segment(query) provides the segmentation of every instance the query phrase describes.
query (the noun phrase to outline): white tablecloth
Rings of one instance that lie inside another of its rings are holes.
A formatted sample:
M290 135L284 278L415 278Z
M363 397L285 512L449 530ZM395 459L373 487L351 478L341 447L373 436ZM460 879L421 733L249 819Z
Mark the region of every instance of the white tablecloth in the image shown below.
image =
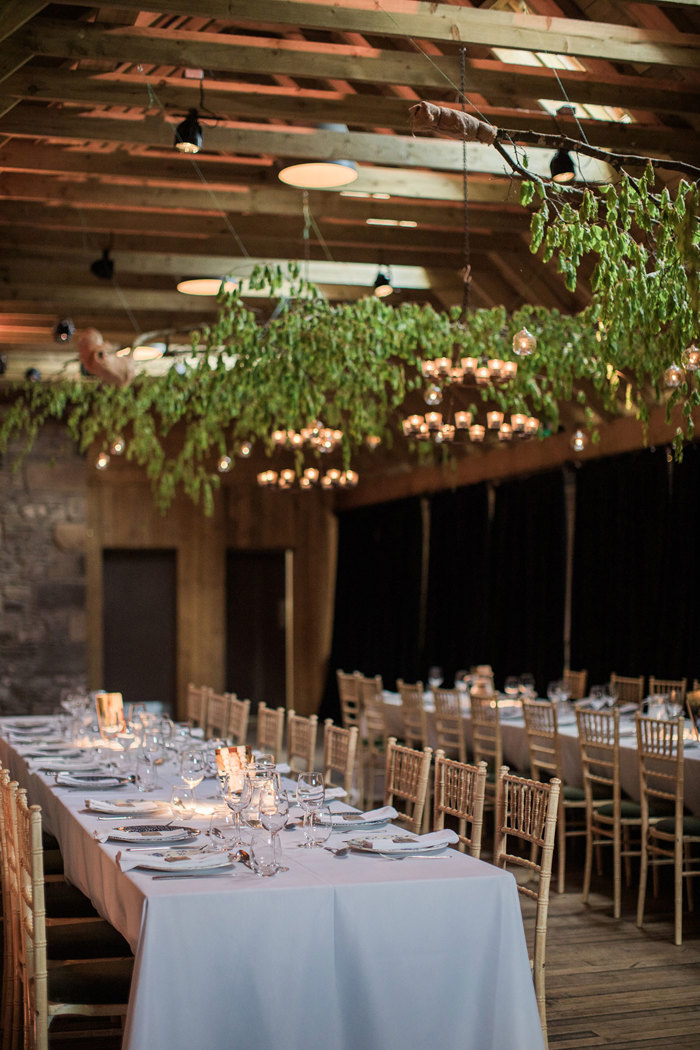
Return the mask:
M98 910L126 936L137 956L124 1044L126 1050L273 1050L421 1050L438 1045L445 1050L542 1050L543 1044L531 980L515 882L510 874L453 852L447 860L404 859L397 861L359 855L337 858L325 851L295 849L298 833L282 832L289 872L261 880L241 866L230 879L154 881L144 872L122 873L114 860L119 846L95 841L92 831L112 826L80 811L88 792L57 788L46 775L29 773L25 761L2 739L0 758L44 810L46 821L62 843L67 877L90 896ZM156 797L168 797L169 786Z
M620 761L621 787L635 801L640 798L639 769L633 718L620 718ZM522 716L501 717L501 725L504 761L513 771L527 773L530 764L527 737ZM559 729L564 781L573 786L582 786L582 772L577 729L573 713L568 710L560 722ZM686 742L684 746L684 799L686 807L694 814L700 815L700 746ZM387 728L391 733L400 736L402 731L400 702L398 693L384 691ZM430 745L435 746L434 712L432 706L432 695L425 698ZM471 716L466 712L464 717L465 739L471 750Z

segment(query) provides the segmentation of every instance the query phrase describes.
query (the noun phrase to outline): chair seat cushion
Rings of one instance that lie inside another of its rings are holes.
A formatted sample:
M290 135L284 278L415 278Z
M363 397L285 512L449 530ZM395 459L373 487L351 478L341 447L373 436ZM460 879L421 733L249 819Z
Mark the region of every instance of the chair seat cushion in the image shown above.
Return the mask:
M580 801L585 801L585 790L581 787L577 787L572 785L564 784L563 787L563 797L565 801L577 802Z
M109 960L72 963L64 963L48 969L48 997L50 1002L81 1004L126 1004L128 1000L133 966L133 959L108 959Z
M47 926L47 957L51 960L116 958L131 956L131 951L128 943L116 929L104 920L100 920Z
M629 799L621 799L620 806L620 816L624 819L641 819L641 809L640 804ZM597 814L611 818L614 816L614 805L611 801L600 806L594 807Z
M683 835L700 837L700 817L685 815L682 822ZM666 834L674 834L675 830L675 818L665 818L658 821L651 826L650 830L657 830Z
M74 886L64 881L45 883L45 900L46 914L52 918L71 918L98 917L98 914L88 898Z

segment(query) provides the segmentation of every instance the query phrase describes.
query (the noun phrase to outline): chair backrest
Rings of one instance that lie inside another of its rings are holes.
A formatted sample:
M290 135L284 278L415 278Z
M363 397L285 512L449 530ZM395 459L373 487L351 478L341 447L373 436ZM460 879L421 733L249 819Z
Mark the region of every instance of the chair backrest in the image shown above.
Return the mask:
M258 750L267 753L272 753L277 761L281 760L284 736L285 708L281 707L275 709L267 707L264 702L260 702L257 711L257 721L256 744Z
M462 763L466 762L466 753L463 716L460 700L461 695L457 689L443 689L434 687L432 691L434 701L436 746Z
M562 679L570 692L570 698L574 700L583 698L586 694L587 676L587 670L576 671L567 668L563 670Z
M186 719L191 727L200 728L204 728L206 723L208 698L211 691L209 687L205 686L196 687L192 682L188 684L186 703Z
M30 1040L30 1046L36 1046L37 1050L48 1047L48 986L41 812L39 805L28 806L25 792L20 789L16 794L17 835L19 850L20 897L20 951L19 955L20 973L32 1020L35 1024L36 1040Z
M7 770L1 769L0 777L0 856L2 879L3 937L4 945L2 999L2 1017L3 1047L16 1048L21 1044L22 1011L20 977L18 955L19 949L19 850L17 838L16 811L16 794L18 786Z
M531 775L534 780L545 780L555 777L562 779L561 766L561 755L558 731L558 718L556 705L546 701L524 700L522 706L528 743Z
M536 910L533 961L533 975L537 1003L544 1036L547 1043L545 988L545 963L548 908L553 854L561 784L557 777L547 784L510 775L506 767L501 767L497 792L496 838L494 845L495 865L504 868L523 868L538 879L536 889L518 882L518 893L536 901ZM526 843L531 848L520 855L509 849L509 839L515 839L521 847Z
M667 694L670 700L674 699L673 694L676 694L675 701L684 705L687 688L687 678L675 680L671 679L661 679L654 676L650 676L649 681L649 689L650 695Z
M358 672L348 673L338 669L336 673L341 711L341 720L344 728L349 728L353 726L359 726L360 718L360 706L358 676Z
M315 764L315 753L318 717L314 714L310 716L299 716L290 708L287 718L287 759L292 771L304 772L313 771Z
M676 822L676 835L682 838L684 775L683 752L683 737L684 719L682 715L677 719L671 720L650 718L637 713L635 717L640 778L640 799L642 811L642 826L647 825L650 807L660 809L672 803Z
M640 704L644 698L644 675L637 677L624 677L613 672L610 676L610 680L611 684L617 687L617 705L633 703Z
M246 744L247 739L249 716L251 703L250 699L240 700L233 694L229 694L230 700L227 725L224 734L225 738L230 739L234 745L241 746Z
M324 752L323 765L324 781L327 786L333 785L332 772L340 773L343 785L349 799L351 793L355 766L359 730L357 726L346 728L336 727L331 719L327 719L324 724Z
M222 738L226 736L226 729L228 724L231 695L227 693L217 694L210 689L207 701L205 719L205 735L206 739L215 738Z
M427 729L427 716L424 704L424 690L422 681L410 684L400 679L396 682L401 701L403 729L403 737L408 747L426 747L428 734Z
M385 805L393 805L398 811L396 821L404 825L416 834L420 834L426 802L432 753L432 749L427 747L420 751L397 745L396 738L390 737L387 743ZM436 756L443 754L439 751Z
M588 812L592 812L594 800L611 799L615 807L614 816L616 820L620 817L620 798L619 709L594 711L577 708L576 713L583 782Z
M471 703L472 729L472 744L475 763L485 762L489 770L496 775L503 763L503 753L500 720L497 704L492 699L477 695L472 690Z
M437 751L435 761L433 829L438 830L444 828L446 814L459 820L459 838L461 851L467 849L472 857L479 858L481 850L485 788L487 768L483 762L476 766L448 759Z
M384 742L388 735L386 725L385 709L381 676L367 677L358 674L357 678L363 723L362 727L364 736L370 748Z

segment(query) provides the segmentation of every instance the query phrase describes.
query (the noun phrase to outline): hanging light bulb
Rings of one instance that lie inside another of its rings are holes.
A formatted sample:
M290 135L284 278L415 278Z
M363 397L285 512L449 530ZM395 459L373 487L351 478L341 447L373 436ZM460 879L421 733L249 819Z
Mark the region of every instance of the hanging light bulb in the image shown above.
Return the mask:
M202 129L198 119L198 113L197 109L190 109L187 117L175 128L175 139L174 144L176 149L180 152L188 154L196 154L202 149L203 141Z
M365 444L370 450L374 451L381 443L381 436L372 434L374 435L367 435L365 438Z
M231 470L232 464L232 459L227 455L222 455L219 459L217 463L217 469L219 473L227 473Z
M119 456L123 454L125 450L125 440L121 437L117 437L112 442L109 449L110 455Z
M380 298L385 298L392 294L394 290L391 280L391 274L388 267L380 267L373 285L373 294Z
M694 372L700 370L700 349L693 342L681 353L681 362L684 368L688 371Z
M561 147L554 156L550 164L550 172L553 181L562 184L571 182L575 177L575 167L569 152Z
M530 356L535 350L537 343L536 339L524 326L513 338L512 344L514 353L523 357Z
M97 470L103 471L107 469L109 465L110 461L110 456L107 452L103 451L96 457L95 466Z
M239 446L237 451L237 455L242 458L248 458L252 453L253 446L251 441L247 440L242 442Z
M75 331L75 326L70 318L58 320L53 329L53 338L56 343L67 343L72 337Z
M571 437L570 445L574 452L582 452L588 444L588 437L582 430L577 429Z
M440 387L435 384L431 384L426 390L424 396L425 403L430 406L433 406L441 404L443 395Z
M684 372L678 365L673 364L664 371L664 383L667 389L676 389L680 387L684 379Z

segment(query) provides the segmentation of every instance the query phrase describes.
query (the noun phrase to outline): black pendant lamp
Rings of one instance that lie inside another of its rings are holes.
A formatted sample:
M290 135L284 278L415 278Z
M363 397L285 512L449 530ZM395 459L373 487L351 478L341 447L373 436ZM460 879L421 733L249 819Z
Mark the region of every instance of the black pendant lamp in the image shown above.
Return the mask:
M575 168L574 163L568 151L561 147L554 156L550 164L550 169L552 180L558 183L567 183L572 181L575 177Z
M198 109L191 109L185 119L176 127L174 144L176 149L182 153L195 154L202 150L203 140L202 130L198 118Z

